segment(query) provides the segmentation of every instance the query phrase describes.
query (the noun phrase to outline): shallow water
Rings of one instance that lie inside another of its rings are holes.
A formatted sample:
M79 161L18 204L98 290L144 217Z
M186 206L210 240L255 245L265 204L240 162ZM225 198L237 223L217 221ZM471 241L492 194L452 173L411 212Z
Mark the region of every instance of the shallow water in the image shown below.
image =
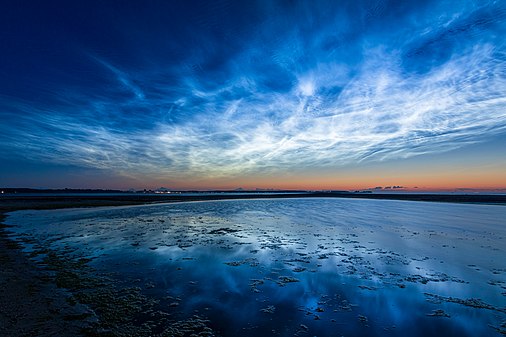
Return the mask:
M52 249L77 248L80 253L94 258L91 263L97 270L114 271L114 277L142 288L144 293L160 300L160 306L182 318L198 313L210 319L210 326L221 335L234 336L280 335L411 336L439 335L480 336L499 335L506 318L506 206L431 203L383 200L323 199L277 199L237 200L89 209L14 212L6 219L18 236L30 237L50 243Z

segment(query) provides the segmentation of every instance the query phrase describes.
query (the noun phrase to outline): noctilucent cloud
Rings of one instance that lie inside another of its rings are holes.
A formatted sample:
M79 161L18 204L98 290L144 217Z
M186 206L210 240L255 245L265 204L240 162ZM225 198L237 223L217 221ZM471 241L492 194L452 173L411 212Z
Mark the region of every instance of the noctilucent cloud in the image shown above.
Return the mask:
M0 186L126 188L130 187L219 188L237 187L312 188L362 188L385 184L434 188L506 188L506 1L343 1L8 1L2 5L0 20Z

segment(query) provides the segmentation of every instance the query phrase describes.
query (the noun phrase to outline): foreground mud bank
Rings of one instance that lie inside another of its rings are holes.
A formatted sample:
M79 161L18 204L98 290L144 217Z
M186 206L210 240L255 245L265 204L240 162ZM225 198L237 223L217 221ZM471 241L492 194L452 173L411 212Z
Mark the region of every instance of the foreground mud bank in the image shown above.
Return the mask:
M151 336L155 334L159 336L184 336L193 334L199 336L214 336L212 330L207 327L207 321L197 315L184 320L176 320L168 318L168 314L155 309L156 301L141 294L138 288L116 282L103 273L99 274L93 268L88 266L89 259L75 255L73 249L53 251L47 246L40 246L29 239L13 240L9 238L10 228L4 222L6 212L28 209L60 209L67 208L130 205L140 204L146 202L137 200L108 200L75 198L63 200L28 200L21 198L0 203L0 263L2 267L0 271L0 336ZM30 254L23 253L22 245L34 245Z

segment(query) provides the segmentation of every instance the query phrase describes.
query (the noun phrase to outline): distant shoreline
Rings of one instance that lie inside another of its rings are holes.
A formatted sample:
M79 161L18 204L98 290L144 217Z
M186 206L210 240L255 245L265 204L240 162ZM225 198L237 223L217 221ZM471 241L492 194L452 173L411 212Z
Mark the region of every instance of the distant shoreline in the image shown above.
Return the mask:
M414 194L358 193L326 192L279 192L259 193L230 192L226 193L206 193L184 194L151 194L135 193L113 194L72 194L66 195L30 194L26 195L20 194L4 194L0 196L0 212L6 212L24 209L48 209L78 207L117 206L160 203L200 201L225 200L267 199L290 198L343 198L389 200L459 203L501 205L506 205L506 195L480 194Z

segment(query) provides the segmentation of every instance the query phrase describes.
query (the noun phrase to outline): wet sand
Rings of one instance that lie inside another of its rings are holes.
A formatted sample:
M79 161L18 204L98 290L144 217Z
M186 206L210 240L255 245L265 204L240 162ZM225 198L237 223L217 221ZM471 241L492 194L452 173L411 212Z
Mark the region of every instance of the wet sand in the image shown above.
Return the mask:
M82 334L89 324L86 318L91 316L87 307L80 305L71 305L66 301L69 296L68 292L56 286L54 279L19 252L19 248L2 234L0 236L0 262L2 266L0 273L0 336L76 336Z
M85 260L81 265L72 255L72 251L58 256L53 256L42 264L38 264L24 254L18 245L7 237L8 227L2 226L0 230L0 260L2 264L2 270L0 274L0 335L25 336L33 335L42 336L57 335L61 336L90 335L116 336L125 335L148 335L160 328L155 322L166 322L170 319L162 312L151 310L154 304L134 287L120 286L102 276L97 276L87 266ZM230 196L141 196L118 197L35 197L25 198L21 197L3 198L0 202L0 212L28 209L51 209L76 207L118 206L151 203L225 199L236 199ZM193 333L203 335L213 335L213 331L208 327L205 319L197 315L183 321L174 321L158 332L167 335L186 335ZM477 203L504 203L504 196L490 196L486 198L474 196L463 196L457 201ZM129 320L142 312L147 312L152 316L151 324L137 325ZM455 196L437 196L417 195L414 197L432 201L455 201ZM284 285L297 280L288 277L276 280ZM266 314L273 314L275 307L267 306L261 311ZM219 235L227 234L227 228L218 228L214 234ZM433 297L431 300L451 302L452 298ZM438 317L445 317L446 313L435 310L431 315ZM242 262L231 261L229 267L241 266ZM398 195L381 195L380 199L400 197ZM259 198L259 196L240 195L238 199L249 198ZM272 196L269 198L286 198L288 195ZM472 302L463 305L475 306L481 304ZM174 298L172 304L179 305L178 299ZM362 321L367 325L367 317L363 316ZM304 272L302 267L293 272ZM364 287L365 292L375 289ZM498 328L500 333L504 333L504 328ZM255 289L260 283L251 286ZM80 300L75 301L76 293ZM90 293L87 289L97 290ZM301 333L305 330L301 325ZM79 304L88 302L89 305ZM289 197L303 197L297 195Z
M0 271L0 336L148 336L152 335L151 327L135 325L128 321L135 314L146 311L151 303L135 289L121 288L104 278L94 274L92 270L86 270L84 265L76 265L70 256L54 256L42 266L36 263L22 252L22 247L16 242L8 238L9 226L4 225L5 213L21 210L35 210L135 205L153 203L203 200L199 198L171 198L142 196L107 197L95 196L59 196L55 197L37 196L3 196L0 200L0 263L2 267ZM174 322L164 335L171 336L183 336L195 333L204 336L213 335L209 331L204 320L197 316L182 321ZM96 307L103 309L98 312L91 310L89 306L77 303L73 297L78 293L82 295L88 287L96 290L88 300ZM164 317L157 318L164 322Z
M2 266L0 273L0 336L51 336L108 335L107 331L98 329L97 324L98 318L86 306L76 305L69 300L72 295L64 288L57 285L56 275L37 265L21 252L21 246L8 238L9 227L4 224L5 213L20 210L62 209L66 208L112 206L142 204L150 201L144 199L128 198L119 200L112 198L105 199L94 197L71 197L61 196L52 198L48 197L5 196L0 199L0 262Z

